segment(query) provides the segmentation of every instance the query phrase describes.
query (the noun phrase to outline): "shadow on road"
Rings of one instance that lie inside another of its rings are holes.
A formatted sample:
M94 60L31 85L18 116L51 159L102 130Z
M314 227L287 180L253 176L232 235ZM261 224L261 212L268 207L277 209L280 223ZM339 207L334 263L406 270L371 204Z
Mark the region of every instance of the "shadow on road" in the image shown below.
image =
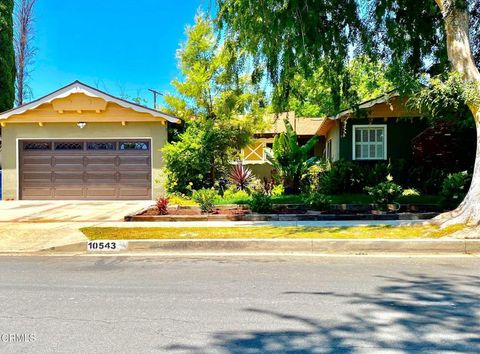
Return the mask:
M388 351L411 352L434 352L467 353L480 352L480 277L456 275L434 277L415 274L404 274L399 277L381 277L388 285L377 288L373 293L365 294L358 293L342 294L314 291L309 292L293 291L283 292L280 297L299 296L313 296L325 303L331 297L341 298L345 305L355 308L355 312L339 315L337 320L330 323L303 315L291 314L258 308L249 308L243 309L254 316L265 316L281 330L249 330L234 332L217 332L211 336L208 348L185 346L179 343L161 349L171 351L208 352L212 350L229 353L308 353L312 352L333 353L367 352L382 349Z

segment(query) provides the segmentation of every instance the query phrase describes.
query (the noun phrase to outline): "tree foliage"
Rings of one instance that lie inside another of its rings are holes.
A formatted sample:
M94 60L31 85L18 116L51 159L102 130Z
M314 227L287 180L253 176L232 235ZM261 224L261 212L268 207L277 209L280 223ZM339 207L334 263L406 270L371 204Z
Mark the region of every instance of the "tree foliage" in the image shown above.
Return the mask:
M324 76L324 68L320 65L312 74L311 76L306 78L299 74L296 74L290 83L291 87L287 110L291 111L295 111L298 116L311 117L316 117L330 115L336 113L336 109L330 93L330 87ZM387 78L387 67L380 61L371 60L368 56L363 55L351 60L346 67L346 71L350 78L351 85L349 91L350 94L342 100L339 109L346 109L352 107L357 103L377 97L394 89L393 85Z
M470 110L467 104L480 104L480 92L477 83L465 83L459 73L450 73L435 76L431 79L414 95L408 100L408 105L420 112L433 121L440 121L449 122L460 127L465 127L474 128L474 121Z
M13 107L15 96L15 58L13 42L13 20L14 0L2 0L0 3L0 112L7 110Z
M328 84L332 102L335 109L340 109L342 98L348 96L350 84L349 76L345 74L346 64L350 53L369 43L367 32L358 12L356 0L326 0L308 1L286 0L282 1L272 0L259 1L239 0L218 0L219 6L218 19L228 38L255 55L258 65L264 65L275 88L273 103L277 110L284 110L290 91L290 82L296 73L308 78L321 63L324 70L323 76Z
M179 191L186 192L191 188L197 189L214 186L216 180L227 173L229 163L248 142L251 135L263 121L264 94L251 80L251 73L245 71L243 64L246 58L232 48L228 41L221 41L215 34L212 21L200 13L195 19L195 25L187 28L187 39L177 53L182 78L172 81L176 92L165 96L166 106L164 110L185 120L185 131L179 133L174 142L166 146L164 150L170 191Z
M289 0L278 1L218 0L219 10L218 21L229 37L254 54L259 62L265 62L272 82L276 87L274 101L279 110L292 91L292 77L299 73L308 80L313 77L312 73L319 67L323 68L322 76L327 86L335 110L339 110L345 104L351 105L352 79L347 70L348 61L362 53L383 61L388 68L387 77L397 87L406 92L414 89L418 73L440 74L448 68L444 26L442 16L434 0L423 1L413 0L366 0L362 1L348 0L309 0L305 1ZM480 55L480 46L479 27L480 13L478 0L466 0L470 10L472 44L478 59Z

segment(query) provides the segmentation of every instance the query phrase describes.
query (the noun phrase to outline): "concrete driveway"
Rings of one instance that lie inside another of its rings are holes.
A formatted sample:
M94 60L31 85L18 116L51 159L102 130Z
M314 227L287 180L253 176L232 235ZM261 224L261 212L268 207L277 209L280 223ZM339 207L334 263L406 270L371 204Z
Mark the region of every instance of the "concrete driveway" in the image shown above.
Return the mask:
M92 222L115 221L122 221L125 215L133 213L153 204L153 201L0 201L0 222Z

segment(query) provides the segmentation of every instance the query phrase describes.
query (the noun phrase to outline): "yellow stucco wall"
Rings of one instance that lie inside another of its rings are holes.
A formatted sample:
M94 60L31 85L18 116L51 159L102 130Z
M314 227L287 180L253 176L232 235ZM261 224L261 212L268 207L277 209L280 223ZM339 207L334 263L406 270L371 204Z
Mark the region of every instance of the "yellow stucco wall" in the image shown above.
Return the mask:
M336 121L334 126L330 129L326 136L325 141L326 142L328 142L328 140L332 139L332 161L336 161L339 160L340 156L340 122Z
M160 151L163 147L167 140L167 127L159 122L129 122L124 126L120 123L116 122L112 123L89 123L82 129L78 128L76 123L45 123L42 127L34 123L8 123L2 130L3 145L2 152L2 159L3 199L17 199L17 180L18 176L17 169L18 139L28 139L32 138L51 139L96 139L109 138L113 139L122 138L152 138L152 165L153 187L153 198L163 193L163 180L161 172L163 165L162 155Z

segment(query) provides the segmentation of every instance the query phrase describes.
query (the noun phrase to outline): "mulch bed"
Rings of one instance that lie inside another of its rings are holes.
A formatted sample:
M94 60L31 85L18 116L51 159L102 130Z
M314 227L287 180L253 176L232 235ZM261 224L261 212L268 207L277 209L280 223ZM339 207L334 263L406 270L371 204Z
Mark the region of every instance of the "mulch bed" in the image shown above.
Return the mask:
M168 215L172 216L178 215L185 216L206 215L206 213L201 213L200 209L194 208L174 208L172 209L168 209ZM229 209L221 208L217 208L208 215L223 215L227 216L240 215L244 215L250 212L249 211L239 207L240 208L227 208ZM142 216L157 216L159 215L157 207L153 207L140 214Z

